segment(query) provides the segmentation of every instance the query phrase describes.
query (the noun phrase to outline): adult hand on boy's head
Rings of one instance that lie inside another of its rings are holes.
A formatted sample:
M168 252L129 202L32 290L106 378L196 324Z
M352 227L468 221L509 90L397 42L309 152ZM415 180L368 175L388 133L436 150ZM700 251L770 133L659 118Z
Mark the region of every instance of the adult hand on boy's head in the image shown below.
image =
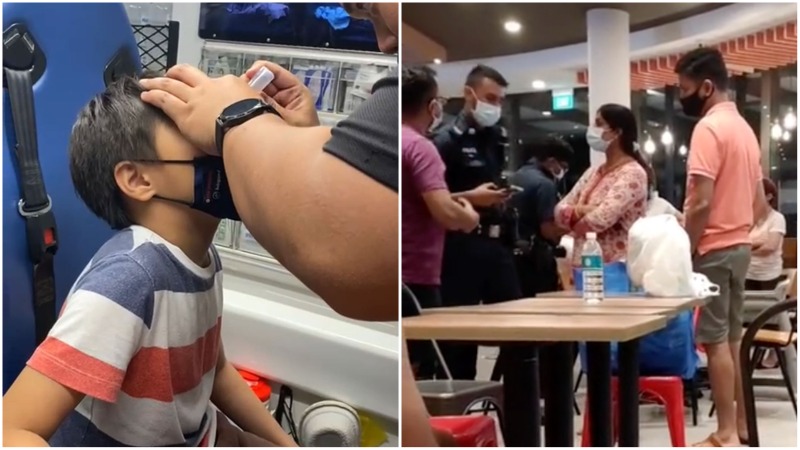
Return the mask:
M215 142L216 120L225 108L241 100L252 98L260 98L260 94L249 87L247 82L239 77L227 76L212 79L198 69L188 65L183 64L175 66L168 71L165 77L139 80L145 91L142 95L142 100L163 110L175 123L183 135L196 147L209 154L217 154Z
M273 73L274 79L263 91L265 100L274 107L288 123L294 126L314 126L319 125L319 120L315 105L314 99L310 91L294 74L277 64L266 61L257 61L241 77L247 82L264 66Z

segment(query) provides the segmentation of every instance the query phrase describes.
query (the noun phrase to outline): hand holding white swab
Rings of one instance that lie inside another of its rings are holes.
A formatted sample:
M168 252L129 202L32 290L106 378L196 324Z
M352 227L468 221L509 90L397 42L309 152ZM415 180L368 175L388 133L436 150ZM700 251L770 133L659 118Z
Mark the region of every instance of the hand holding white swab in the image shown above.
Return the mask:
M249 83L249 86L257 91L261 92L272 82L274 78L274 74L270 70L265 67L261 67L257 73L252 77Z

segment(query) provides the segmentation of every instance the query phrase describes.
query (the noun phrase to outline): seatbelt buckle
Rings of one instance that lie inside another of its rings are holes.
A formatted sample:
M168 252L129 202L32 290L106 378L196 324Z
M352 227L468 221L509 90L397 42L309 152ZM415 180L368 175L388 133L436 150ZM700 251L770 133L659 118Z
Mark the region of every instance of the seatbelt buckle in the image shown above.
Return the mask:
M58 241L55 218L52 209L52 200L48 195L47 200L47 204L43 207L31 211L26 209L26 203L21 199L18 204L18 212L26 221L26 228L28 236L28 247L30 258L34 264L39 264L46 253L55 254L58 248Z

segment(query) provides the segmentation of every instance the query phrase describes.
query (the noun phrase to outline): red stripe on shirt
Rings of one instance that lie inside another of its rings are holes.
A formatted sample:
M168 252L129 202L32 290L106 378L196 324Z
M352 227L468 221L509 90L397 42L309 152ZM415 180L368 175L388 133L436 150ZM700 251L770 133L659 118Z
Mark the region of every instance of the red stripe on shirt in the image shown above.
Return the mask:
M36 350L33 355L27 363L28 366L60 384L89 396L108 402L114 402L125 377L124 371L89 355L53 337L48 337Z
M121 390L133 398L147 398L160 401L169 402L173 401L175 395L190 391L200 384L204 375L216 367L220 340L221 318L218 318L217 323L202 336L193 343L188 346L168 348L148 347L140 349L130 362L127 371Z

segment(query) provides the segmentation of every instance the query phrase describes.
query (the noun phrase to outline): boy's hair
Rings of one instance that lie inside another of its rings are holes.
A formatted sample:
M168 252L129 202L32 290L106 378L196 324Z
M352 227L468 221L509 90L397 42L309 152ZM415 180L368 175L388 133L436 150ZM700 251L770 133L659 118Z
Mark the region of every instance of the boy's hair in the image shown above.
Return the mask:
M173 122L159 109L144 103L139 97L143 91L136 78L124 77L107 86L104 92L94 97L80 112L72 130L69 145L69 162L72 181L79 196L94 214L106 221L114 229L122 229L134 224L127 212L123 196L116 182L114 173L116 164L124 161L157 159L155 144L155 129L158 124L173 126ZM142 75L142 79L151 75Z
M533 142L527 143L522 146L522 152L524 161L528 161L532 158L536 157L540 161L544 161L551 157L560 162L570 163L573 157L574 152L572 147L563 139L557 136L549 135Z
M699 47L683 55L676 64L675 73L681 75L698 82L708 79L715 85L718 90L725 91L728 87L728 73L723 56L719 50L708 47Z

